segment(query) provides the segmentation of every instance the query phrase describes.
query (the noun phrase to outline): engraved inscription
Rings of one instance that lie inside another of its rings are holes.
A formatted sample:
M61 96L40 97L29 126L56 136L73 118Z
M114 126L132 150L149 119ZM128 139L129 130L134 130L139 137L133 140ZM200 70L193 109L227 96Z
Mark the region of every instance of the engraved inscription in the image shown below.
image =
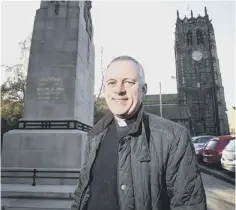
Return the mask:
M38 99L43 100L56 100L60 99L61 94L64 92L63 82L61 78L59 77L41 77L41 78L37 87L37 93Z

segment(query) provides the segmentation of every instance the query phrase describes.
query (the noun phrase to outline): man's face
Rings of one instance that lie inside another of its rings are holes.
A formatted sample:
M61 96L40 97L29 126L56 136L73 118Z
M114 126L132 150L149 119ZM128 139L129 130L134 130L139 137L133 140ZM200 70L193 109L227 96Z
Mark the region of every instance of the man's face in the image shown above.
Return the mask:
M110 65L106 72L104 80L104 93L107 104L112 113L116 116L122 118L126 119L133 115L136 111L141 103L142 99L146 92L146 85L140 84L138 73L138 66L132 61L122 60L124 61L116 61Z

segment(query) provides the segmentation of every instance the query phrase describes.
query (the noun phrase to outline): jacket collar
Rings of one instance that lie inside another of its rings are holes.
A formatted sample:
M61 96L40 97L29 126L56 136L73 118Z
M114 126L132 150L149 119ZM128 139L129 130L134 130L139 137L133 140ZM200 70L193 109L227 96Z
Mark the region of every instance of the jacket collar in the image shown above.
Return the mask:
M114 117L113 113L109 110L101 120L89 131L87 135L90 137L93 137L99 134L105 130L107 128L114 118ZM138 132L139 130L140 124L142 120L143 115L144 111L143 106L141 103L139 110L138 108L138 113L136 122L135 122L133 127L129 134L134 134Z

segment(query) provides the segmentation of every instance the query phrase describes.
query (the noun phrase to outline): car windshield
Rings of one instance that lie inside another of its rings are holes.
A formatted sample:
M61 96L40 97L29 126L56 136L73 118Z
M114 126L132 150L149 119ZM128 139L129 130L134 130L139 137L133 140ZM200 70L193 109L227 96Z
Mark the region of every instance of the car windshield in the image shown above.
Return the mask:
M203 138L202 138L200 143L206 143L211 139L215 137L205 137Z
M206 146L206 149L210 150L214 150L214 149L218 142L217 140L211 140L211 142L210 140Z
M235 151L235 140L231 140L229 144L226 146L225 150L230 151Z
M193 142L200 137L192 137L192 142Z
M190 138L192 139L192 143L199 143L203 144L207 143L210 139L214 138L214 136L197 136Z

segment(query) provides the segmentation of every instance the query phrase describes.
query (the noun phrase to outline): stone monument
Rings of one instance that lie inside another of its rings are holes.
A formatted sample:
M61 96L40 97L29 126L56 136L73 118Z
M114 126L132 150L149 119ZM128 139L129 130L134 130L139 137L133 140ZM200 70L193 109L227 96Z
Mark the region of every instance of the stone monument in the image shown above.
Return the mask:
M2 165L3 169L15 168L20 170L29 169L42 169L59 170L80 169L83 162L83 154L87 131L93 126L94 83L94 60L95 54L93 40L93 29L91 15L90 11L91 7L91 1L41 1L40 7L36 12L33 31L28 69L27 82L24 106L24 117L19 120L17 129L10 131L4 135L2 151ZM2 183L30 183L33 181L23 178L15 179L7 178L2 178ZM38 182L45 184L63 184L63 180L56 181L52 179L40 179Z

